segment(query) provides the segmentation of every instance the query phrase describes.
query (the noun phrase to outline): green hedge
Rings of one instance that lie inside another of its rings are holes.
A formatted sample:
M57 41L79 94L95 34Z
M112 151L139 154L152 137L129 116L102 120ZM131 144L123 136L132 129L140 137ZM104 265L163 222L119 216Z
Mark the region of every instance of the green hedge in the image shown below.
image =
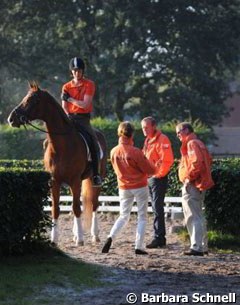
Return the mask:
M240 228L240 182L240 158L232 158L230 159L220 159L214 160L212 173L216 185L211 190L207 190L205 203L206 205L206 214L208 221L208 225L209 229L216 230L223 233L228 233L236 235L239 234ZM107 168L107 176L104 182L101 194L104 195L117 195L118 191L116 178L111 165L108 161ZM181 183L179 182L177 173L178 161L176 160L169 175L169 187L167 193L168 196L181 196ZM26 169L34 167L41 168L42 164L42 161L12 160L2 160L0 163L0 167L5 168L11 166L11 162L13 167L17 168L21 167ZM68 188L63 187L61 194L69 194ZM35 184L39 184L36 177ZM32 189L33 185L29 190L33 193ZM18 186L15 191L18 192ZM21 188L23 191L24 187ZM14 195L15 190L13 192Z
M205 203L206 203L206 214L208 221L208 227L219 232L228 234L239 235L240 229L240 162L240 158L230 158L222 160L214 160L213 169L212 173L215 185L211 190L207 191Z
M0 253L15 253L31 247L34 241L45 240L46 229L51 225L50 217L43 211L43 206L47 204L47 199L49 192L49 183L50 175L42 170L34 170L6 169L0 166L0 248Z
M101 129L106 137L109 151L115 146L116 146L118 142L117 129L120 122L107 119L97 118L92 120L92 125L96 128ZM181 144L179 140L176 136L175 129L177 122L173 121L174 122L168 122L162 125L158 125L159 129L168 136L172 144L173 149L175 158L179 158L180 154L180 146ZM198 121L192 123L194 129L200 138L206 143L210 142L212 145L215 137L212 131ZM131 121L134 125L135 129L134 138L134 145L142 149L144 141L144 136L142 132L140 121Z
M43 155L43 139L45 138L45 134L38 131L30 127L26 130L22 127L18 129L19 128L12 128L8 126L4 125L0 125L0 144L1 142L0 151L0 159L29 159L34 160L41 159Z
M28 159L35 160L43 158L43 141L46 136L46 134L30 127L26 130L22 127L19 129L10 127L6 125L0 125L0 140L1 144L0 149L0 159ZM92 124L95 128L99 129L104 133L107 142L108 152L118 143L117 129L120 122L107 119L96 118L92 120ZM169 136L173 147L175 157L178 158L179 154L180 141L176 138L175 130L176 122L171 123L167 123L163 126L159 126L164 133ZM144 137L141 129L140 122L133 122L135 129L134 141L136 147L142 148L144 140ZM206 143L210 137L212 142L212 133L206 128L195 122L194 127L199 135Z
M213 163L212 174L215 186L206 192L205 204L206 210L206 215L208 223L208 229L215 230L224 234L228 234L239 235L240 229L240 189L240 158L227 158L225 159L215 159ZM175 161L169 176L169 183L168 196L181 196L181 184L178 179L177 169L178 165L178 161Z
M30 169L37 170L42 170L44 169L43 160L29 160L25 159L21 160L11 159L12 160L7 159L5 160L0 160L0 168L5 169L9 168L10 169L18 169L22 171L23 170L32 170Z

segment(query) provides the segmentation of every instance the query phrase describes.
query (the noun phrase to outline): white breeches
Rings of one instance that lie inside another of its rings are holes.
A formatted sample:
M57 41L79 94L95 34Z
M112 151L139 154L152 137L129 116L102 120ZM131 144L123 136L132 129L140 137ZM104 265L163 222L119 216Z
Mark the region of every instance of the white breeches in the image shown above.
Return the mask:
M144 250L144 241L147 219L148 194L148 187L141 188L128 190L124 190L120 189L119 191L120 203L120 214L118 218L112 228L109 235L113 240L123 227L127 224L129 220L132 207L135 199L137 203L138 211L138 217L136 233L135 244L135 249Z

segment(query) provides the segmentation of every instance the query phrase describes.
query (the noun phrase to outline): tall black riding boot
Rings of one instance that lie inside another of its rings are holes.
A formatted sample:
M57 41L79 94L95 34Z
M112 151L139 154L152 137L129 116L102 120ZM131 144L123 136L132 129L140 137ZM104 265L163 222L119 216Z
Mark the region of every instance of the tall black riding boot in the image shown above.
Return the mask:
M99 158L97 149L96 145L99 145L92 140L89 146L90 151L92 159L92 164L93 176L92 181L93 187L101 187L102 183L102 181L101 177L99 173Z

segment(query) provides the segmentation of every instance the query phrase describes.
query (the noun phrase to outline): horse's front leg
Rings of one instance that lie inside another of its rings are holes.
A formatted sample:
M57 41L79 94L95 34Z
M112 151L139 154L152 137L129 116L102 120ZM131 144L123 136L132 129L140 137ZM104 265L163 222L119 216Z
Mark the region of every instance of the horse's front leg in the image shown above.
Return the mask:
M58 235L59 237L58 228L58 220L60 212L59 207L60 186L54 179L52 182L51 194L52 200L52 223L51 238L51 242L55 244L59 243L58 242Z
M71 190L73 198L72 208L74 216L73 231L73 239L77 247L79 245L82 246L83 246L84 243L83 238L83 230L81 216L80 197L81 189L79 185L81 184L79 183L78 183L72 187L71 186Z

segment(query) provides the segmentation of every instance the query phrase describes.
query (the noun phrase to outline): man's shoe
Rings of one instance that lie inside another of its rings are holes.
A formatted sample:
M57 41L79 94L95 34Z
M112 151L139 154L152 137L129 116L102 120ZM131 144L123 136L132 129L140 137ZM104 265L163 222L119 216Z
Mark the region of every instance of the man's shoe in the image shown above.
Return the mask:
M102 180L100 175L95 175L94 177L93 175L92 182L92 186L95 187L101 187L102 185Z
M148 255L148 253L146 251L138 249L135 249L135 254L140 255Z
M191 249L190 250L183 253L184 255L189 256L202 256L205 254L202 252Z
M112 238L110 237L108 238L107 239L102 249L102 253L108 253L112 243Z
M161 242L155 239L149 244L145 246L147 247L145 248L151 249L158 248L162 248L166 246L166 241L163 241Z

